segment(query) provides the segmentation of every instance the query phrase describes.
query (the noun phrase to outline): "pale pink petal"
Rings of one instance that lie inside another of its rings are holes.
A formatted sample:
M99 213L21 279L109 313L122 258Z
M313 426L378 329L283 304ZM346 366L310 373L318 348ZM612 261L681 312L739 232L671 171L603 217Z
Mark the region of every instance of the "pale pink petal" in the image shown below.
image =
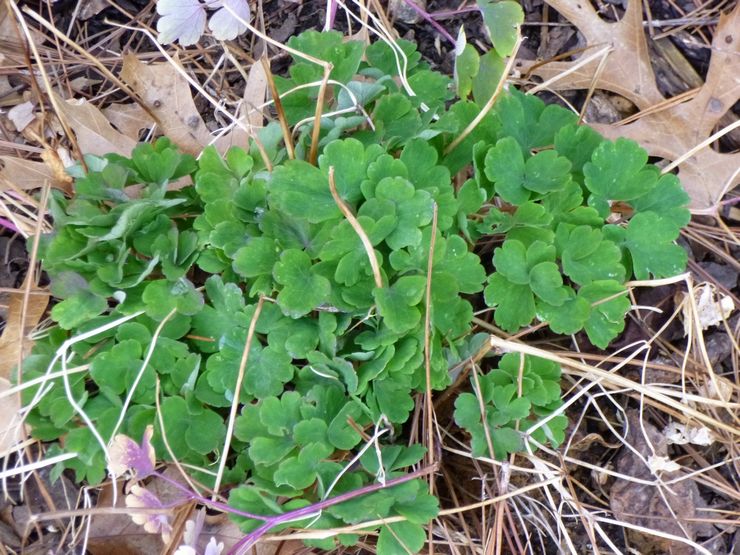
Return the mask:
M161 17L157 23L157 29L159 33L158 40L161 44L169 44L177 40L181 46L187 46L195 44L201 36L205 28L206 12L200 0L158 0L157 5L157 11Z
M214 13L209 20L209 28L213 33L214 37L220 40L232 40L247 31L247 26L241 21L250 22L250 10L247 0L223 0L223 7ZM236 14L236 18L227 8L228 7Z
M120 476L129 473L135 478L140 480L152 474L155 469L155 452L151 442L154 428L150 425L146 428L140 445L126 435L120 434L114 437L109 448L109 457L108 468L113 475Z
M171 537L172 529L169 519L169 511L163 507L161 502L156 495L137 484L131 487L130 493L125 496L125 503L127 507L132 508L163 509L161 512L142 512L140 513L132 512L131 517L134 523L144 527L145 531L152 533L157 533L161 534L164 542L169 543Z

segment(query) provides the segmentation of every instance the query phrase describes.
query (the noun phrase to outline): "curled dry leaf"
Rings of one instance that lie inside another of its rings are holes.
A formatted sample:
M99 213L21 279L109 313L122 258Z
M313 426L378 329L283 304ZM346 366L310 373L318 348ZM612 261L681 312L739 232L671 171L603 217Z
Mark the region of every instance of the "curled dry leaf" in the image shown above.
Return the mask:
M102 111L106 118L122 133L128 137L138 141L141 131L152 126L154 122L141 105L135 102L123 104L121 103L112 104L103 109Z
M84 99L76 100L65 100L58 98L56 103L70 127L74 132L81 151L86 154L103 155L107 153L117 153L123 155L129 155L136 144L136 141L115 130L107 119L99 109Z
M8 111L8 117L13 123L17 131L22 132L35 118L34 104L29 101L17 105Z
M211 17L209 21L209 28L213 33L214 37L220 40L232 40L247 31L247 27L243 22L249 22L251 16L249 6L247 0L223 0L213 3L213 7L221 6Z
M610 492L610 505L616 519L649 529L656 530L693 541L707 532L697 519L703 516L701 510L705 505L695 482L690 479L679 480L668 487L648 484L625 478L615 480ZM640 422L640 411L634 410L627 413L628 432L625 440L632 448L624 447L617 461L616 470L621 474L644 481L653 481L657 471L665 481L679 476L675 463L669 460L666 437L647 421ZM660 537L627 530L638 549L650 552L656 551L688 555L695 552L688 544Z
M10 156L0 156L0 190L13 189L29 190L43 187L48 184L70 193L72 184L72 178L65 174L61 162L55 154L46 151L41 155L47 163L33 161Z
M711 445L714 439L710 430L704 426L694 427L675 422L670 422L663 431L669 444L683 445L691 443L696 445L707 446Z
M169 44L178 40L182 47L192 45L199 40L205 28L206 12L199 0L158 0L157 5L157 12L161 16L157 23L158 41L163 44Z
M9 378L18 361L29 353L33 342L26 337L28 333L40 320L45 312L49 298L46 294L31 295L25 307L25 319L24 314L23 292L10 293L9 304L5 327L0 338L0 394L5 393L11 386ZM0 458L4 457L6 452L22 438L22 422L19 417L20 405L20 399L18 395L4 397L0 403Z
M736 4L732 12L721 16L712 45L712 55L706 81L692 99L670 105L659 92L648 54L647 41L642 23L641 1L629 0L623 19L616 23L602 21L589 2L577 0L546 0L548 4L576 25L591 48L603 45L606 37L613 50L608 55L601 75L594 81L598 58L559 79L549 87L556 90L584 89L592 86L619 94L630 100L642 111L653 109L635 121L625 125L593 125L595 129L608 138L626 137L637 141L652 155L670 161L677 160L715 132L717 124L740 97L740 3ZM691 199L691 210L696 213L712 213L727 190L740 182L740 153L719 153L706 146L679 165L679 176ZM520 68L545 80L554 77L574 68L576 62L522 62ZM589 48L582 56L590 55L595 49Z
M161 123L161 132L178 145L185 152L197 156L210 141L210 134L196 107L191 94L189 84L176 67L169 63L144 64L133 54L124 55L124 62L120 78L135 91Z
M0 458L4 459L18 442L23 439L22 426L19 415L21 409L20 396L17 394L2 399L0 403ZM11 387L11 382L4 378L0 378L0 395L4 395Z
M710 283L706 283L693 290L696 308L695 314L690 302L684 302L683 308L684 335L688 335L692 329L693 320L697 319L700 326L705 330L726 320L735 309L734 301L730 296L718 294L715 288Z
M0 341L0 378L9 378L12 372L21 356L25 357L30 351L33 343L26 335L38 324L45 312L49 299L48 294L37 290L29 296L28 303L24 306L24 295L21 290L10 294L8 313L5 326ZM24 329L20 330L23 324Z

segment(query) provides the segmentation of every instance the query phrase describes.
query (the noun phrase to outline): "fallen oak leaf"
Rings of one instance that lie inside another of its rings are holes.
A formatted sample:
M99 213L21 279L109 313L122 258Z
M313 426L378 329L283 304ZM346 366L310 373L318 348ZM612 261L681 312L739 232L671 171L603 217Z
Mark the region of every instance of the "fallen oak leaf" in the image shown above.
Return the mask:
M195 105L188 82L172 64L166 62L147 65L142 63L134 54L126 54L124 58L123 67L119 77L135 91L155 116L160 120L162 133L167 136L185 152L197 156L206 145L210 144L211 136Z
M649 59L648 48L642 24L641 2L634 0L629 0L623 18L617 22L608 22L601 19L591 3L580 0L545 0L548 4L574 24L583 35L589 47L609 45L613 50L607 56L601 73L595 81L594 88L607 90L622 95L642 110L664 100L656 85L654 73ZM535 75L546 81L561 76L548 87L553 90L589 89L592 85L601 58L597 58L575 69L581 60L544 62L522 61L518 68L523 72ZM591 49L587 47L582 57L592 54Z
M14 189L27 190L41 188L48 184L67 192L71 192L72 178L65 174L57 155L46 151L42 154L42 158L48 158L47 163L34 161L10 156L0 156L0 190L10 190Z
M81 152L85 154L103 155L109 153L116 153L128 156L136 145L136 141L114 129L108 120L99 109L86 100L64 100L58 97L56 104L69 126L74 132Z
M155 122L142 106L135 102L125 104L121 103L112 104L101 110L107 119L123 134L133 139L138 141L140 133L144 129L150 128Z
M615 24L602 21L589 3L576 0L545 0L575 24L591 46L603 45L605 36L612 49L605 62L602 73L594 78L599 58L577 68L578 62L522 62L519 67L546 80L562 75L547 86L556 90L585 89L592 86L620 94L634 103L645 115L627 125L591 125L609 139L624 137L634 139L653 156L676 161L707 139L719 121L740 96L740 4L728 15L722 15L713 41L709 72L705 83L691 100L670 105L658 90L647 48L647 40L642 26L641 3L636 0L629 1L623 18ZM713 213L725 192L740 181L740 153L725 154L704 147L679 165L679 176L691 200L690 209L695 213ZM667 107L658 109L664 103Z
M9 378L12 370L16 365L22 354L23 358L29 353L33 342L26 336L38 323L44 314L49 301L49 294L35 289L29 297L28 302L24 304L24 292L20 290L10 294L8 314L3 332L0 338L0 377ZM24 326L22 331L20 325Z
M626 137L637 141L653 156L658 156L671 161L677 160L709 137L720 120L740 98L740 19L740 2L730 14L722 15L712 43L712 55L705 83L692 99L646 115L631 123L621 126L593 125L595 129L607 138ZM691 198L691 210L695 213L714 213L718 204L725 192L740 183L740 153L719 153L707 146L698 151L679 165L679 176L684 187Z

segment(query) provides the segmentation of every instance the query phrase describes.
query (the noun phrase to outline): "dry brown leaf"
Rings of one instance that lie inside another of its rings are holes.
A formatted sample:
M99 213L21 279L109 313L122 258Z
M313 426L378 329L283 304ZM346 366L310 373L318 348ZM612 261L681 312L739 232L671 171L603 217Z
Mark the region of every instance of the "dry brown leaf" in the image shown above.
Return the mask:
M46 294L31 295L25 309L24 331L21 331L21 321L24 308L23 303L24 294L20 292L9 294L9 304L5 326L0 339L0 395L11 388L10 379L11 373L20 358L29 354L33 343L27 336L40 320L44 314L49 298ZM20 409L20 398L18 394L0 399L0 453L3 453L22 439L22 421L18 417ZM27 338L22 342L21 337Z
M268 85L267 78L264 67L261 63L255 62L250 69L243 96L244 106L243 112L249 114L248 118L249 124L253 127L262 127L264 119L263 110L260 108L265 101L267 95Z
M135 91L161 123L160 131L178 145L183 151L197 156L210 141L210 134L194 103L187 80L169 63L144 64L133 54L124 55L123 68L119 77Z
M674 161L712 135L718 122L740 98L740 2L731 13L722 16L714 36L710 65L705 83L693 99L673 106L665 110L649 114L626 126L593 126L607 138L626 137L639 142L651 155ZM725 192L740 183L740 153L719 153L706 146L679 165L679 176L684 187L691 197L691 209L697 213L712 213Z
M694 541L699 537L711 533L711 527L703 526L693 519L702 518L705 504L694 481L687 479L672 483L669 487L647 484L620 478L615 481L610 491L610 506L617 519L649 529L657 530ZM635 410L627 413L629 428L626 441L632 448L624 447L617 461L617 472L641 480L655 480L654 476L645 461L654 462L668 457L667 439L649 422L640 422L640 412ZM652 535L643 534L627 530L638 548L647 552L666 552L678 555L694 554L694 549L687 544ZM679 477L681 472L661 472L664 480Z
M117 153L128 157L136 145L136 141L115 130L100 110L86 100L64 100L58 97L57 104L68 124L75 134L81 151L85 154L103 155L107 153Z
M9 378L11 371L17 364L21 350L21 337L26 337L23 343L23 356L28 354L32 345L32 341L25 336L36 326L43 316L49 301L49 294L39 291L30 295L25 309L24 330L21 332L21 323L24 306L23 302L24 296L23 292L15 292L10 294L6 323L0 341L0 378Z
M45 183L53 182L54 178L53 170L43 163L27 160L10 156L0 156L0 163L3 167L0 170L0 190L6 189L9 183L20 189L26 190L36 188L43 187Z
M102 110L103 113L114 126L122 133L130 138L138 141L142 129L151 127L154 123L152 119L142 107L137 102L124 104L112 104Z
M721 16L713 42L710 66L706 81L693 99L646 115L627 125L593 125L597 130L608 138L626 137L637 141L653 156L675 161L711 135L718 122L740 97L740 2L731 14ZM595 87L617 93L627 98L644 111L665 101L658 89L650 63L645 34L642 26L641 3L637 0L630 0L623 18L617 24L602 21L589 2L577 0L546 0L548 4L575 24L591 46L611 45L614 50L609 55L599 78L595 80ZM737 171L740 166L740 153L721 154L706 147L679 165L679 176L691 199L691 210L696 213L712 213L725 192L740 181ZM583 89L591 86L598 59L551 84L551 88L558 90ZM552 62L541 65L524 61L520 67L544 79L549 79L574 67L576 62Z
M590 2L581 0L546 0L546 2L574 24L584 36L589 47L581 56L588 56L601 46L610 45L614 50L608 55L601 76L596 82L596 88L608 90L626 97L642 110L664 99L658 90L648 55L647 44L642 25L641 1L629 0L624 16L620 21L613 23L602 20ZM556 90L586 89L590 87L600 59L595 59L553 83L550 88ZM577 61L547 62L540 66L538 62L523 61L520 68L546 80L562 74L578 63Z
M4 457L11 448L23 439L22 426L22 422L19 417L21 407L19 394L15 394L8 397L5 397L0 400L0 457ZM0 378L0 395L2 395L11 388L11 382L4 378Z
M109 7L109 3L105 0L89 0L89 1L82 3L82 8L79 13L80 19L84 21L96 15L108 7Z
M29 101L26 101L15 106L8 111L7 116L13 123L17 131L23 131L35 118L35 107L33 103Z

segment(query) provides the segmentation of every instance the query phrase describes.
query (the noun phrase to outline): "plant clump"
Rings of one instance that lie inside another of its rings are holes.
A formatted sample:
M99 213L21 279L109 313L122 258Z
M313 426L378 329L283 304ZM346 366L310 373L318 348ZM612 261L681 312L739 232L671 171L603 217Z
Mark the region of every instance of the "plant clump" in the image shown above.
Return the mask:
M40 255L58 301L51 313L55 323L24 363L23 380L42 379L23 393L34 435L76 455L57 466L75 471L77 479L96 484L106 477L105 445L119 433L138 439L153 424L152 444L157 460L176 459L189 467L200 484L214 486L214 463L227 456L220 483L230 486L229 504L242 512L276 516L382 480L394 479L422 460L425 448L394 441L413 412L416 394L428 388L439 392L451 384L450 368L473 355L486 337L472 333L474 312L489 308L498 327L512 334L538 321L557 334L584 334L601 349L621 333L629 306L626 280L668 277L682 271L687 255L674 242L688 220L687 197L675 177L647 164L647 153L630 140L606 141L567 110L514 90L507 92L462 141L452 144L480 113L490 91L469 76L461 98L454 98L452 80L425 65L411 43L401 42L407 64L401 73L389 45L343 42L339 33L308 32L292 39L289 46L332 63L330 101L321 122L317 164L311 164L312 126L300 126L292 159L274 122L259 133L262 150L233 148L223 155L208 147L196 161L165 138L137 146L130 156L86 157L88 172L75 168L75 197L52 196L53 233L41 238ZM488 436L499 460L530 442L558 446L564 438L559 366L545 360L509 354L480 379L480 389L457 396L455 419L471 436L474 455L488 453ZM321 529L400 515L405 521L379 526L378 553L418 551L427 539L423 526L438 513L438 502L419 478L326 508L299 524ZM297 58L284 78L278 79L288 124L293 126L314 115L319 88L299 86L322 80L322 68ZM359 540L355 533L309 543L327 549ZM240 405L228 453L222 452L232 403ZM261 521L236 515L245 532L257 528ZM492 253L477 245L495 243Z

